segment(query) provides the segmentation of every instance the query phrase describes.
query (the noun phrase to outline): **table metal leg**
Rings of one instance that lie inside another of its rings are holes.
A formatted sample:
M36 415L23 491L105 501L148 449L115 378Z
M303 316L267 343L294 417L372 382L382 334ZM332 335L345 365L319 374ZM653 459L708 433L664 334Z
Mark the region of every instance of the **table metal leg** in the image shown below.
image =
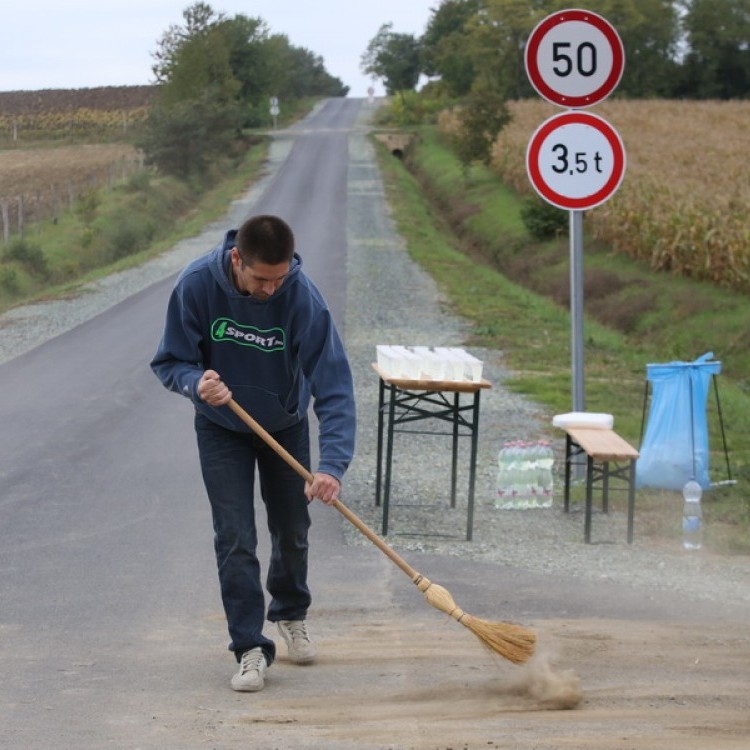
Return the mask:
M388 425L386 447L385 472L385 478L383 498L383 517L382 532L383 536L387 535L388 528L390 491L393 450L393 441L395 406L396 394L394 386L390 386Z
M609 512L608 500L609 480L609 462L604 460L602 470L602 510L604 514Z
M593 459L589 455L587 459L586 496L585 507L585 530L584 537L586 543L590 543L592 520L592 505L593 483Z
M635 481L636 467L636 461L632 458L630 462L628 496L628 510L627 533L627 540L628 544L632 544L633 540L634 524Z
M565 463L564 496L564 511L569 513L570 499L571 464L572 459L573 445L570 436L566 434Z
M375 500L376 507L381 505L381 492L383 465L383 439L385 388L384 382L380 379L379 384L378 411L377 434L377 466L376 477Z
M453 431L452 450L451 477L450 508L456 508L457 482L458 446L459 428L459 418L460 414L459 403L459 393L455 392L454 397L452 420Z
M471 541L473 536L474 497L476 474L476 464L478 440L479 408L480 396L480 391L475 391L472 414L470 466L468 497L467 526L467 541Z

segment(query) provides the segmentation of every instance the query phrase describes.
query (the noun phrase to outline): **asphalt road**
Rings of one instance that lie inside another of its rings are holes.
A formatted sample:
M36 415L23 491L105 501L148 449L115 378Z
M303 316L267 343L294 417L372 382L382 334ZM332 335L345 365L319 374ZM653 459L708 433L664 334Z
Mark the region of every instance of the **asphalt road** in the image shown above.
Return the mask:
M399 570L377 550L344 545L340 516L328 508L314 504L310 580L315 599L310 623L322 643L321 665L299 669L280 658L269 673L267 689L252 697L231 692L228 681L234 669L218 594L209 511L200 479L189 404L163 389L147 367L159 336L172 279L167 279L0 367L0 748L255 748L448 747L463 737L466 747L494 747L492 721L480 736L489 682L508 679L508 666L489 658L464 629L434 612ZM307 270L321 287L339 321L344 318L348 140L361 100L330 100L314 117L276 137L291 140L288 156L247 213L276 212L291 220ZM535 624L553 640L559 618L616 618L680 623L711 619L710 609L665 596L656 600L620 586L533 575L517 569L424 556L410 562L450 590L465 610L490 619L493 613ZM428 704L449 713L451 696L477 698L443 733L430 735ZM367 724L380 710L401 717L385 738ZM509 703L509 715L530 710L530 703ZM429 738L424 746L411 728L419 725ZM446 695L431 693L444 685Z
M198 470L190 409L186 402L164 390L147 367L160 333L172 280L168 278L89 321L0 366L0 482L0 664L0 747L100 747L105 743L104 716L118 715L117 696L140 692L156 678L168 695L172 680L180 680L168 652L176 642L188 647L195 637L190 623L209 619L218 657L229 677L230 663L222 652L226 635L220 614L209 515ZM249 213L276 212L290 219L309 272L319 283L338 319L343 318L347 135L361 103L343 99L329 101L307 125L312 131L293 130L278 137L295 139L291 153ZM143 671L144 664L154 665L153 651L163 654L162 669Z

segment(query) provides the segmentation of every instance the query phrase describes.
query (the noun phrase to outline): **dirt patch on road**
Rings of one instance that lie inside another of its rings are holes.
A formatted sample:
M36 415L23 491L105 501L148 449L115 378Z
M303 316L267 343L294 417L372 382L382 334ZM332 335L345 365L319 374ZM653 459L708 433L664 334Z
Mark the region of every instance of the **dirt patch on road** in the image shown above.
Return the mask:
M307 668L290 664L282 654L269 671L263 693L233 696L227 687L226 706L213 708L210 717L198 710L180 729L189 731L188 746L199 736L211 747L228 748L241 741L258 748L384 748L396 750L475 750L498 747L513 750L683 750L687 748L746 750L750 728L747 676L750 671L750 638L746 626L713 624L702 626L614 620L546 621L538 625L542 659L518 668L486 652L469 633L437 617L410 622L388 620L346 627L344 633L322 633L320 662ZM549 686L561 687L568 698L579 690L580 701L567 701L576 708L559 710L566 701L550 700Z

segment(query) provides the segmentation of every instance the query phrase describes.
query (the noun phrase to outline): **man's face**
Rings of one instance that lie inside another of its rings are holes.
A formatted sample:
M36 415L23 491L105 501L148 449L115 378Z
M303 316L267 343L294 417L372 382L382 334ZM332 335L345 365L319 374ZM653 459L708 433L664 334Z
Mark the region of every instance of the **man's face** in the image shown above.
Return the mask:
M242 259L236 247L231 250L232 267L235 283L239 291L249 294L257 299L266 300L281 286L290 269L290 262L285 262L278 264L267 264L256 261L247 265Z

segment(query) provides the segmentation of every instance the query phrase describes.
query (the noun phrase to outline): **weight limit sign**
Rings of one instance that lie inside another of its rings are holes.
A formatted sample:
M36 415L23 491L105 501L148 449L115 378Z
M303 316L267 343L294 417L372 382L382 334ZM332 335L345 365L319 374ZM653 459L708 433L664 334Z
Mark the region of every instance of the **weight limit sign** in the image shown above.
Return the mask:
M604 203L618 188L624 176L626 161L624 146L618 133L605 119L587 112L574 110L556 115L543 122L531 137L526 154L527 173L534 188L542 198L553 205L566 210L586 210Z

